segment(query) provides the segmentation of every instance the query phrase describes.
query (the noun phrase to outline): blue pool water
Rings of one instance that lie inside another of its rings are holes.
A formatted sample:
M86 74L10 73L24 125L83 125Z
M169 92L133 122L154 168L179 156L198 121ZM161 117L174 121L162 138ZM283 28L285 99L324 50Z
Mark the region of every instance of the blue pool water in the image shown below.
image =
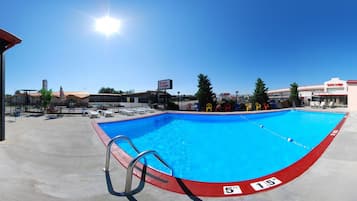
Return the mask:
M270 113L250 114L211 115L193 114L175 114L171 113L127 121L104 123L98 124L110 138L114 137L119 134L129 136L140 151L149 150L155 150L173 168L175 177L204 182L234 182L257 178L273 173L291 165L311 151L316 146L329 134L342 119L345 114L339 113L328 113L297 111L283 111ZM152 156L147 159L147 164L153 168L167 173L171 172ZM132 158L136 156L135 152L124 142L120 142L119 146L125 150Z

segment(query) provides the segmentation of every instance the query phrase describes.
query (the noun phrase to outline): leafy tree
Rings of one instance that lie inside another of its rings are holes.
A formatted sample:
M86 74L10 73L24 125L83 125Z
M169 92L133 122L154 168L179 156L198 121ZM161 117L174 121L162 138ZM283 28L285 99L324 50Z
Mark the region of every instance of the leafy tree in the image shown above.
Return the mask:
M179 105L171 101L169 101L167 107L168 110L179 110Z
M121 94L124 92L120 90L118 91L117 91L113 88L107 87L103 87L97 92L100 93L104 93L117 94Z
M7 105L11 105L12 101L12 98L13 96L9 94L5 94L5 104Z
M252 100L253 105L257 102L262 105L267 102L268 102L269 99L267 94L268 88L265 87L265 85L264 81L260 78L258 78L255 85L256 85L256 87L253 95Z
M211 83L207 75L199 74L198 77L198 90L195 95L197 98L199 102L200 108L202 110L205 108L207 103L213 103L213 98L214 94L212 91Z
M41 100L42 106L45 112L47 110L52 98L52 91L51 89L49 90L43 88L43 89L40 90L41 96Z
M297 103L299 106L300 102L300 101L298 97L298 85L295 81L294 83L290 84L290 95L289 100L292 104L294 107Z

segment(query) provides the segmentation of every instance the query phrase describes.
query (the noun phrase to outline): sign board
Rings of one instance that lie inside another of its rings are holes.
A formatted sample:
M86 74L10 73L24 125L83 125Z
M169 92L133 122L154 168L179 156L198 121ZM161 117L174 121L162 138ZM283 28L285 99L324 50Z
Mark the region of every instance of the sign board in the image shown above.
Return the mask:
M343 83L328 83L327 86L330 87L343 87Z
M167 79L165 80L159 80L158 83L158 90L163 90L172 89L172 83L173 83L171 79Z

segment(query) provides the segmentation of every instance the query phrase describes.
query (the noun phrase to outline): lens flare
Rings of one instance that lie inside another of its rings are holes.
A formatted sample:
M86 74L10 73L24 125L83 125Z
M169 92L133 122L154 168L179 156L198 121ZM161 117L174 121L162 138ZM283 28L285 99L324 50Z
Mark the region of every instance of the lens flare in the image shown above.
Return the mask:
M106 16L98 19L96 19L95 24L96 31L103 33L107 36L109 36L119 32L120 26L120 21L117 19L113 18L109 16Z

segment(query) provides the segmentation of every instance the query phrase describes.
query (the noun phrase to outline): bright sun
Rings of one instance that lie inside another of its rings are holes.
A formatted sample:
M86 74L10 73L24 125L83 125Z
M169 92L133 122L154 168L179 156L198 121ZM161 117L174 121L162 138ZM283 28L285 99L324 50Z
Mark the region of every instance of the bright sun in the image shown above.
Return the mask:
M98 19L96 19L95 24L96 31L103 33L107 36L113 35L114 34L118 32L119 32L120 25L120 21L116 19L109 16L106 16Z

